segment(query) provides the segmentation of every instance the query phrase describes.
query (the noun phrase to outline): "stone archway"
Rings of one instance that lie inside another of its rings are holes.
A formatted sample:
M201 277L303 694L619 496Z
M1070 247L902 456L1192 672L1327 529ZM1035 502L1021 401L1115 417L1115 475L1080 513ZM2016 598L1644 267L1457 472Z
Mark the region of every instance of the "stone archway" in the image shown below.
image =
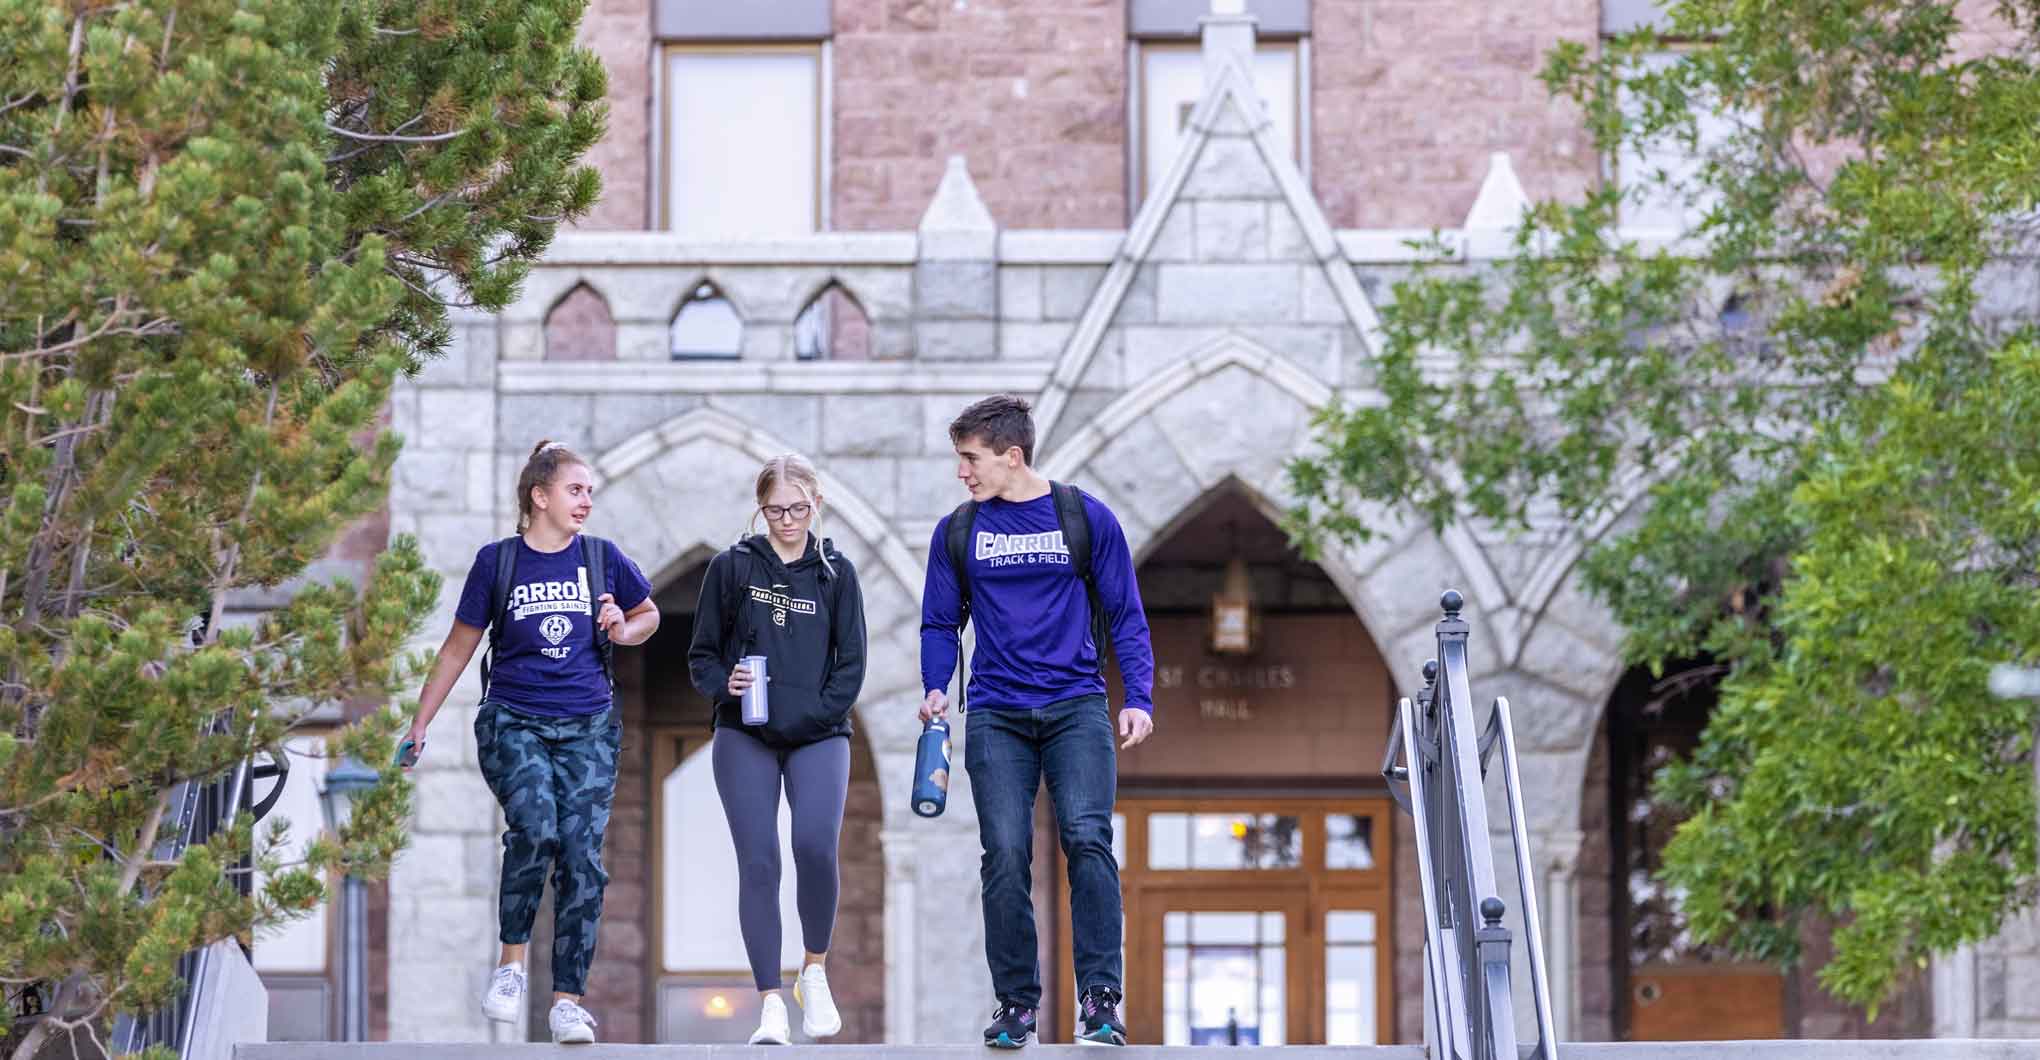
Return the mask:
M1041 462L1044 474L1080 483L1113 508L1137 557L1215 485L1229 478L1239 481L1268 512L1277 513L1295 501L1286 481L1286 463L1311 450L1310 417L1334 397L1332 391L1300 365L1237 332L1224 335L1121 396ZM1504 605L1496 574L1471 536L1429 534L1384 509L1374 512L1381 531L1367 544L1328 546L1319 561L1382 645L1399 687L1413 694L1442 590L1456 587L1467 593L1473 622Z
M1562 1028L1575 1004L1576 908L1572 884L1580 840L1579 809L1587 755L1606 695L1619 673L1619 633L1568 578L1578 553L1551 561L1553 572L1540 579L1535 610L1523 607L1524 595L1493 564L1473 533L1462 528L1435 535L1379 507L1367 519L1381 530L1368 543L1327 548L1320 562L1380 645L1401 694L1415 694L1421 662L1433 655L1438 595L1450 587L1467 595L1477 696L1508 695L1514 708L1524 788L1556 1003ZM1311 451L1310 416L1334 396L1329 388L1301 367L1240 333L1228 333L1121 396L1042 460L1045 472L1091 489L1119 515L1136 555L1150 547L1217 481L1235 478L1271 513L1292 503L1284 469L1290 458ZM1513 854L1498 848L1498 872L1514 873ZM1402 1015L1407 1025L1421 1015L1410 1005Z
M703 548L717 550L734 541L747 524L752 484L763 460L795 450L764 430L717 409L698 409L626 440L594 459L599 497L612 512L618 545L641 562L655 580L673 573L672 566ZM905 694L918 699L918 674L913 652L900 651L902 630L918 628L921 566L876 508L825 466L818 468L826 506L820 528L856 566L865 602L867 626L874 647L856 716L877 747L912 741L912 718L874 706ZM887 800L906 803L904 786Z
M846 824L846 836L876 834L882 863L883 916L864 918L882 937L884 976L884 1041L904 1044L928 1032L920 1024L949 1014L923 1013L915 991L922 978L952 983L982 974L977 937L968 929L931 950L918 940L959 934L953 916L923 907L916 897L924 884L931 893L963 893L965 878L975 879L975 860L919 858L924 840L935 849L961 848L975 837L966 786L960 783L947 817L930 822L913 817L908 808L912 750L920 727L913 710L920 697L918 665L919 598L923 567L883 515L823 463L818 468L826 510L820 529L857 568L865 603L869 650L865 685L855 709L856 725L868 754L874 789L855 804L879 819ZM767 431L718 409L698 409L631 437L594 459L599 496L612 517L619 546L642 562L655 582L669 580L734 540L745 527L756 470L764 460L794 449Z

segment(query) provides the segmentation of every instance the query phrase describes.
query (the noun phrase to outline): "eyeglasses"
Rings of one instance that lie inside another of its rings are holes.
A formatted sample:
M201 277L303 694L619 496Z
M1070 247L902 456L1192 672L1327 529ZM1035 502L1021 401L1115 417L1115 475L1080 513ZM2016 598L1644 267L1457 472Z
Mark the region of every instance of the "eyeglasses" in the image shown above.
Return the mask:
M808 518L814 509L809 503L803 502L789 506L769 505L761 506L760 510L767 520L775 522L789 516L797 520Z

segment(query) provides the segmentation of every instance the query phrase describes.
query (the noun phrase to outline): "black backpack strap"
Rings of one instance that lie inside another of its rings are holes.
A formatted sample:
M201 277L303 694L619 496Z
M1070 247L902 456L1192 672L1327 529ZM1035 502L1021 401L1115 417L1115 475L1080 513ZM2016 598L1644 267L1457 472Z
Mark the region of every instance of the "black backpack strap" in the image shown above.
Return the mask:
M1051 490L1057 519L1075 573L1084 583L1092 615L1091 627L1098 652L1100 673L1113 652L1108 618L1104 610L1091 565L1091 529L1082 491L1072 484L1051 482Z
M488 693L495 656L499 653L502 630L507 620L510 600L513 588L519 536L514 535L498 541L490 601L490 620L488 632L488 647L482 659L480 672L484 699Z
M605 539L584 533L580 538L583 565L587 573L592 633L608 685L613 693L615 687L614 664L614 643L595 619L599 619L601 597L609 591L606 582L606 565L610 545Z
M740 543L729 550L730 559L727 580L723 587L724 598L723 639L726 645L735 645L734 659L741 659L748 649L751 633L748 593L751 569L751 556L749 550ZM738 639L732 640L732 633L738 634Z
M945 546L959 591L958 650L958 713L967 712L967 664L962 645L962 633L970 621L971 597L968 562L971 552L970 543L973 533L978 504L968 499L959 505L952 512L946 525Z

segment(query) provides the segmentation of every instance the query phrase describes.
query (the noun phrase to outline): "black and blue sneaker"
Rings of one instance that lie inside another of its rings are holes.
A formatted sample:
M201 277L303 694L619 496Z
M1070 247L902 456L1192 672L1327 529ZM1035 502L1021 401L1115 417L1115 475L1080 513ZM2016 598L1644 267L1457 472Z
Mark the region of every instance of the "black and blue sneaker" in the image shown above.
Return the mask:
M984 1031L985 1044L991 1048L1017 1049L1026 1045L1034 1033L1036 1024L1036 1008L1001 1002L994 1014L993 1021Z
M1085 991L1081 999L1081 1019L1077 1035L1077 1042L1082 1045L1121 1046L1127 1045L1126 1028L1119 1016L1118 1007L1121 997L1118 991L1110 987L1096 986Z

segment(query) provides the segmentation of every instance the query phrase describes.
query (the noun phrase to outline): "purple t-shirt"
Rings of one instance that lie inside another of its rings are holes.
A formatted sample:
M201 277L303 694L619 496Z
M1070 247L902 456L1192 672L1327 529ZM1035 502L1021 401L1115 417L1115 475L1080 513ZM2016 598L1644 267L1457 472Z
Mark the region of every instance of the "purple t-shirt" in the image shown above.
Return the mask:
M1062 700L1107 692L1099 667L1099 645L1093 643L1090 600L1065 545L1051 495L1017 503L994 498L978 505L968 559L971 590L971 618L978 630L968 689L971 708L1036 709ZM1116 517L1103 504L1087 495L1083 498L1091 533L1091 565L1125 692L1125 706L1152 712L1153 659L1148 627L1128 546ZM920 662L925 690L947 687L957 662L961 591L947 553L947 516L934 529L924 588Z
M491 671L488 697L524 713L549 716L584 716L608 710L612 696L594 640L594 609L579 536L558 552L542 553L517 537L518 554L513 569L512 590ZM481 546L466 579L455 616L463 624L486 629L493 619L490 608L499 541ZM636 564L611 542L607 550L605 585L618 607L627 612L648 598L651 586Z

